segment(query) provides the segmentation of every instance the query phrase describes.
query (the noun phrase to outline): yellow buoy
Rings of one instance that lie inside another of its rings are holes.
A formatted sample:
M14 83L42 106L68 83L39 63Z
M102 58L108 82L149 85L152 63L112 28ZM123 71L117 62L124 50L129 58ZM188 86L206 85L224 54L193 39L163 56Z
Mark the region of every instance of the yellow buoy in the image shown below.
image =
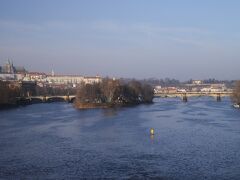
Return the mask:
M153 135L154 135L154 129L152 127L150 130L150 134Z

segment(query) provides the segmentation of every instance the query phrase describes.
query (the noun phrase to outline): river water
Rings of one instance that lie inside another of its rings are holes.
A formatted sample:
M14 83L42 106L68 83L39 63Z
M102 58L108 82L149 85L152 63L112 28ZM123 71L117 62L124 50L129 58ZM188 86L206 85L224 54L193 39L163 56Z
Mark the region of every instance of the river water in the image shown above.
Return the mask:
M184 104L179 98L153 99L155 104L116 109L105 109L77 110L73 108L72 104L64 103L36 104L9 110L0 110L0 179L48 179L111 178L115 179L130 178L134 179L149 178L176 179L240 179L240 110L232 108L230 100L226 97L220 102L208 97L201 98L190 98L188 102ZM150 136L150 128L154 128L155 132L154 136Z

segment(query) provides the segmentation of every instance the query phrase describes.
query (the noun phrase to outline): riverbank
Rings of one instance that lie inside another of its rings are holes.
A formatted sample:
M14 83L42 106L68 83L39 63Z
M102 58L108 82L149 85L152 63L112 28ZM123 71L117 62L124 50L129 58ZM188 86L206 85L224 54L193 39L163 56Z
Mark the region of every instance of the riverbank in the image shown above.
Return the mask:
M18 105L16 104L0 104L0 110L10 109L18 107Z
M141 102L143 103L138 102L126 103L86 103L76 102L72 105L77 109L96 109L98 108L103 109L112 108L129 107L136 106L142 104L152 104L153 102L149 103L151 102L146 103L148 102Z
M73 106L77 109L92 109L101 108L105 109L106 108L110 108L110 104L104 103L82 103L76 102L78 103L74 103Z
M20 106L26 106L35 104L48 103L59 102L63 102L63 100L53 100L44 102L40 100L34 99L19 98L17 99L13 102L4 103L0 103L0 110L10 109L19 107Z
M34 103L28 100L24 99L19 99L21 100L17 100L13 103L1 103L0 106L0 110L10 109L19 107L20 106L24 106L33 104L37 104L35 103Z

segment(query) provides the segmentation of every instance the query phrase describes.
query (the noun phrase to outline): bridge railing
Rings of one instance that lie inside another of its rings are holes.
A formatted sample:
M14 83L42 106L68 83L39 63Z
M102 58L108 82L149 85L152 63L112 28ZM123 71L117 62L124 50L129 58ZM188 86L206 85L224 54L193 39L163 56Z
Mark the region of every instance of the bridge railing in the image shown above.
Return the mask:
M67 95L65 96L35 96L21 97L17 97L18 100L24 100L31 101L38 100L43 102L56 101L58 99L59 99L63 100L67 102L71 102L77 97L73 95Z
M175 97L190 96L215 96L213 97L218 96L231 96L232 94L232 92L157 92L159 93L155 93L154 96L157 97Z

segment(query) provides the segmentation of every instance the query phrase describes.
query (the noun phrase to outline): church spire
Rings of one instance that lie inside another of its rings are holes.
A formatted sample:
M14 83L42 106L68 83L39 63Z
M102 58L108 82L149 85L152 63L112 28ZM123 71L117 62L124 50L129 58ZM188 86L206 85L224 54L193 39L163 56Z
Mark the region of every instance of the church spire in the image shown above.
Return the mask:
M52 69L51 75L54 76L55 75L53 70Z

